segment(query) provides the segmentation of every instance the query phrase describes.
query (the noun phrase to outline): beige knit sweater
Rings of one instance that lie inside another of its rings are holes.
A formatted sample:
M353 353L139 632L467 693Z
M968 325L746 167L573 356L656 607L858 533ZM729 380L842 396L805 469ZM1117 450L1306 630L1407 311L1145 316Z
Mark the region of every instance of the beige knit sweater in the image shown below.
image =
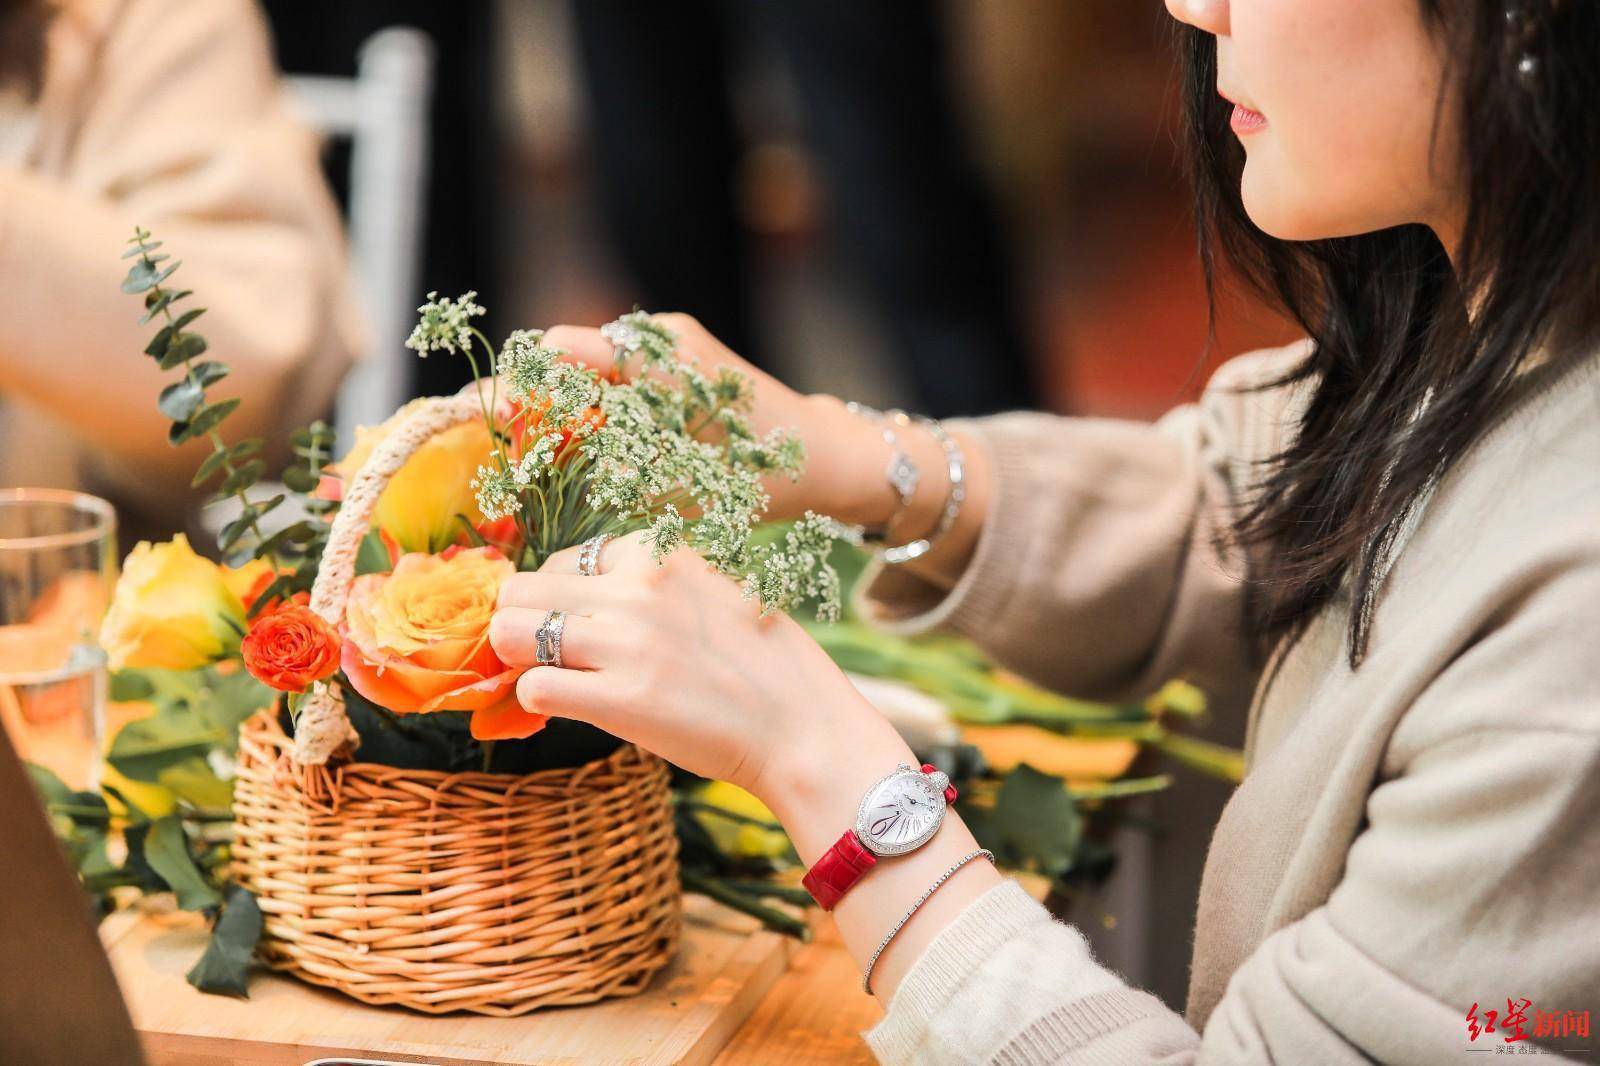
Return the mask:
M1504 1029L1471 1040L1466 1016L1529 1000L1526 1033L1535 1033L1537 1013L1600 1010L1600 352L1529 369L1496 425L1439 484L1394 560L1377 608L1367 661L1350 672L1344 643L1349 596L1327 609L1274 671L1251 672L1237 630L1240 560L1213 554L1207 535L1231 516L1256 459L1274 452L1293 429L1308 386L1244 395L1236 386L1280 372L1305 351L1297 346L1236 357L1216 373L1199 402L1175 408L1154 425L1019 412L949 422L975 433L994 461L995 501L968 568L948 593L896 568L873 563L856 592L856 606L897 632L949 629L969 635L1011 668L1066 692L1134 696L1181 672L1223 691L1251 690L1246 773L1214 832L1199 900L1186 1018L1098 966L1080 938L1009 882L975 901L920 956L867 1040L882 1061L899 1063L1460 1062L1467 1051L1503 1045ZM1599 1048L1595 1039L1539 1039L1549 1049Z
M172 376L139 354L157 326L139 324L139 304L118 290L127 265L119 257L136 224L149 228L184 265L175 279L208 313L196 326L233 373L215 387L214 398L246 397L228 425L229 440L261 434L282 459L288 429L323 414L364 338L348 281L340 219L319 167L317 139L294 117L273 65L267 26L251 0L66 0L49 33L43 94L32 104L0 93L0 319L9 324L0 334L0 483L82 488L111 497L126 525L151 534L183 527L194 498L188 479L210 446L204 441L169 449L155 398Z

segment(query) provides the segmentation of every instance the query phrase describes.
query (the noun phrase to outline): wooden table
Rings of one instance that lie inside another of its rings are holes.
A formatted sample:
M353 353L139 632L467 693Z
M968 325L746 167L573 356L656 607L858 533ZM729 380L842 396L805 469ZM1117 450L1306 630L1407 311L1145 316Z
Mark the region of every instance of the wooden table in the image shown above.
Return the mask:
M249 1001L204 995L188 986L183 975L202 951L207 933L192 915L125 912L111 916L102 926L102 935L152 1066L300 1066L317 1060L346 1058L459 1066L502 1064L712 1064L716 1066L872 1062L858 1034L881 1017L877 1002L860 990L857 969L827 921L818 921L816 940L805 945L762 929L755 921L697 896L686 896L684 942L675 962L640 996L507 1019L462 1015L423 1016L398 1008L373 1007L265 970L253 977Z

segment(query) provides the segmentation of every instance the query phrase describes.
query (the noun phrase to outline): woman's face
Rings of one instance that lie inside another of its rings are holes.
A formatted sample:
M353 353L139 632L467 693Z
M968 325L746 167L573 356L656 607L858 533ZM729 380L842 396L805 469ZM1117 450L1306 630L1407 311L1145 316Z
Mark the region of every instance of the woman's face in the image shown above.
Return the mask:
M1432 226L1449 248L1459 228L1462 202L1458 128L1448 98L1440 109L1445 53L1417 0L1165 0L1171 15L1216 37L1219 94L1235 104L1233 128L1247 153L1240 194L1250 219L1270 236L1291 240L1343 237L1417 221Z

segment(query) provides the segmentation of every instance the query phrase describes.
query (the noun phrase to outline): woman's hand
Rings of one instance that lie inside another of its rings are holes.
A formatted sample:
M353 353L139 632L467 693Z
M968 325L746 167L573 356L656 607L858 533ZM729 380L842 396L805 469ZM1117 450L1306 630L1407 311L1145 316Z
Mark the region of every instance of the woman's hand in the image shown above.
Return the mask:
M891 453L878 427L846 410L842 400L829 394L803 395L734 353L687 314L670 313L653 316L677 334L679 358L694 359L708 375L724 365L744 374L752 384L751 428L760 436L775 428L790 428L802 439L806 454L805 470L798 482L777 474L763 482L772 499L766 517L771 520L795 519L810 509L849 523L875 525L889 517L897 501L884 475ZM606 374L614 367L614 348L598 329L564 325L547 330L545 343L568 350L569 357ZM918 535L931 522L944 496L937 477L928 477L929 516L903 514L896 520L912 530L905 539ZM935 441L920 433L917 440L902 441L902 446L920 449L917 459L930 471L942 470L943 458ZM637 358L625 368L631 375L637 368Z
M576 546L551 555L537 572L516 574L502 586L489 637L504 662L529 667L518 682L518 698L530 711L581 720L632 741L697 774L733 781L765 801L786 828L803 864L813 865L850 825L866 789L902 762L916 762L907 745L799 624L780 611L761 618L756 601L743 599L738 585L684 546L657 564L640 532L606 542L596 575L578 575ZM884 932L931 882L978 846L958 814L952 813L927 845L874 871L831 912L850 951L863 966ZM999 882L992 866L971 862L928 902L877 963L873 988L887 1001L916 954L967 905ZM562 642L562 666L537 665L534 633L551 607L567 610Z
M697 774L733 781L773 804L793 799L806 767L829 760L841 731L899 739L809 634L787 614L775 610L762 619L756 599L743 599L738 584L685 546L656 563L641 532L609 540L602 549L598 574L577 574L577 546L552 554L537 572L516 574L503 585L489 635L496 653L509 665L530 667L517 685L520 702L532 712L581 720L636 743ZM536 664L535 633L548 609L565 609L561 668Z

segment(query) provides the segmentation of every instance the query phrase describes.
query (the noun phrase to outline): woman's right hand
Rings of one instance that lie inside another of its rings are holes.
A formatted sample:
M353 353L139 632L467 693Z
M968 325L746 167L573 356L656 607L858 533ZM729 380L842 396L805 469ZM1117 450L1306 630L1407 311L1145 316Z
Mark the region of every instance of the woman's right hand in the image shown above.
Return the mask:
M883 474L891 452L880 431L867 420L847 411L842 400L828 394L803 395L750 363L716 339L695 318L678 312L653 316L677 334L680 358L694 358L708 375L725 365L743 374L752 384L753 404L748 416L752 430L760 437L778 426L794 430L803 442L806 456L802 476L793 482L785 475L770 476L764 483L772 499L766 517L775 521L798 517L810 509L846 522L872 525L883 521L895 507L895 498ZM596 328L561 325L546 331L546 343L567 350L571 358L606 374L614 367L614 348ZM628 373L636 372L637 358L628 364Z

